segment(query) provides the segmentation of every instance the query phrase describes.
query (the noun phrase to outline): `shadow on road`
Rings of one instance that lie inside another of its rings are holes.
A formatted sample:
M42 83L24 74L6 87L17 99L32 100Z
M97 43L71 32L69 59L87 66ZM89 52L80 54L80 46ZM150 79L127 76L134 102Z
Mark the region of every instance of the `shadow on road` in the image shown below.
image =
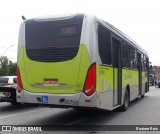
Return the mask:
M119 113L114 111L105 111L99 110L93 111L95 110L89 111L78 111L75 109L64 110L64 111L59 110L59 112L54 113L54 109L53 107L53 112L52 116L50 113L47 117L45 114L45 117L40 119L35 120L27 123L28 124L33 125L37 124L35 125L73 125L78 124L83 125L88 124L88 123L84 121L87 120L96 119L96 123L97 122L99 122L101 120L105 121L104 120L118 116ZM92 125L92 123L95 125L95 120L94 122L91 122L89 121L89 125Z
M101 110L83 110L71 109L73 108L67 109L47 108L44 110L36 111L36 113L34 113L27 115L26 116L26 117L31 120L27 120L21 124L26 125L93 125L106 124L110 124L111 121L114 120L116 121L117 118L120 114L123 117L133 109L139 105L139 103L143 103L150 98L152 98L150 96L146 96L142 99L137 99L131 102L129 107L128 111L124 112L122 112L115 110L111 111ZM13 106L10 104L0 105L0 114L3 113L15 113L23 111L27 111L37 109L43 107L39 107L36 105L32 105L24 104L26 105ZM34 115L34 120L32 119L33 117Z
M104 110L82 110L70 109L66 110L56 109L52 108L53 114L51 113L47 116L44 112L44 117L43 119L43 114L41 119L37 119L31 122L28 122L28 124L35 125L35 124L38 125L95 125L104 124L105 121L105 124L109 124L110 121L117 118L117 116L122 115L120 114L125 114L125 112L121 112L117 110L110 111ZM142 99L137 99L131 102L129 108L127 112L131 109L133 108L131 107L136 107L137 104L142 102L149 97L147 96L146 96Z
M2 112L4 113L8 112L6 113L10 113L23 110L23 111L27 109L31 109L39 107L37 105L29 104L21 104L13 105L9 103L2 104L1 102L0 107L0 114Z

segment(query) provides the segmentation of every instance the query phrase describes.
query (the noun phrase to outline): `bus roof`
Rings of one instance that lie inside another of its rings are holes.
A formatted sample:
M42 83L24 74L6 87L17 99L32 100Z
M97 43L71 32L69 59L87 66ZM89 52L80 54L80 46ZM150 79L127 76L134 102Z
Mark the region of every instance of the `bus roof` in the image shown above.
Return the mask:
M109 23L101 19L98 19L98 17L94 16L96 15L81 13L72 13L68 14L61 14L49 16L39 17L33 18L33 20L38 21L46 21L61 20L68 19L80 14L85 15L83 16L91 17L91 16L96 18L97 19L111 30L112 32L119 36L124 40L130 44L134 47L135 47L140 51L146 55L148 56L148 54L146 50L145 50L132 39L117 28L112 25Z
M121 37L130 43L141 51L145 54L148 55L147 51L145 50L132 39L121 31L120 30L109 23L105 21L101 20L103 22L107 25L117 33L120 35L121 35Z

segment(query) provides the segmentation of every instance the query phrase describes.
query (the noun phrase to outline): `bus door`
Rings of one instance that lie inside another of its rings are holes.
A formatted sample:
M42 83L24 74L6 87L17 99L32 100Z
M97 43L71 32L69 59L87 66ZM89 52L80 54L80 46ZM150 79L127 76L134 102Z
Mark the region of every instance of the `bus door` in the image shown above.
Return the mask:
M137 60L138 66L138 76L139 78L138 77L139 83L139 95L142 95L142 68L141 59L141 55L138 51L138 62Z
M113 37L112 38L113 54L113 59L112 57L113 65L113 106L115 106L119 104L121 104L121 100L122 88L122 74L121 59L121 42L117 39Z

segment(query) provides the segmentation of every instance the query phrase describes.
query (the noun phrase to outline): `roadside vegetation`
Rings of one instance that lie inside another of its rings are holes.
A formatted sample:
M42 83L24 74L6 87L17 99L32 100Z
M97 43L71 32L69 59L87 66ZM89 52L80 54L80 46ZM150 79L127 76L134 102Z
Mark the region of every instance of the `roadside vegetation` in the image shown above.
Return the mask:
M1 56L0 59L0 76L15 76L16 74L17 63L14 63L5 56Z

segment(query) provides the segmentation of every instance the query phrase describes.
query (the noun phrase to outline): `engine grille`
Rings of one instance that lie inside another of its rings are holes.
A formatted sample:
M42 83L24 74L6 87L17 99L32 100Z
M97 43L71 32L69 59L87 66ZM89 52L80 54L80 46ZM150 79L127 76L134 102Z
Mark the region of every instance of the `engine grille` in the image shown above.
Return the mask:
M78 51L78 48L73 48L74 47L70 48L52 48L36 49L27 49L26 54L27 52L27 56L30 57L28 58L35 61L44 62L58 62L65 61L73 59L76 55Z

